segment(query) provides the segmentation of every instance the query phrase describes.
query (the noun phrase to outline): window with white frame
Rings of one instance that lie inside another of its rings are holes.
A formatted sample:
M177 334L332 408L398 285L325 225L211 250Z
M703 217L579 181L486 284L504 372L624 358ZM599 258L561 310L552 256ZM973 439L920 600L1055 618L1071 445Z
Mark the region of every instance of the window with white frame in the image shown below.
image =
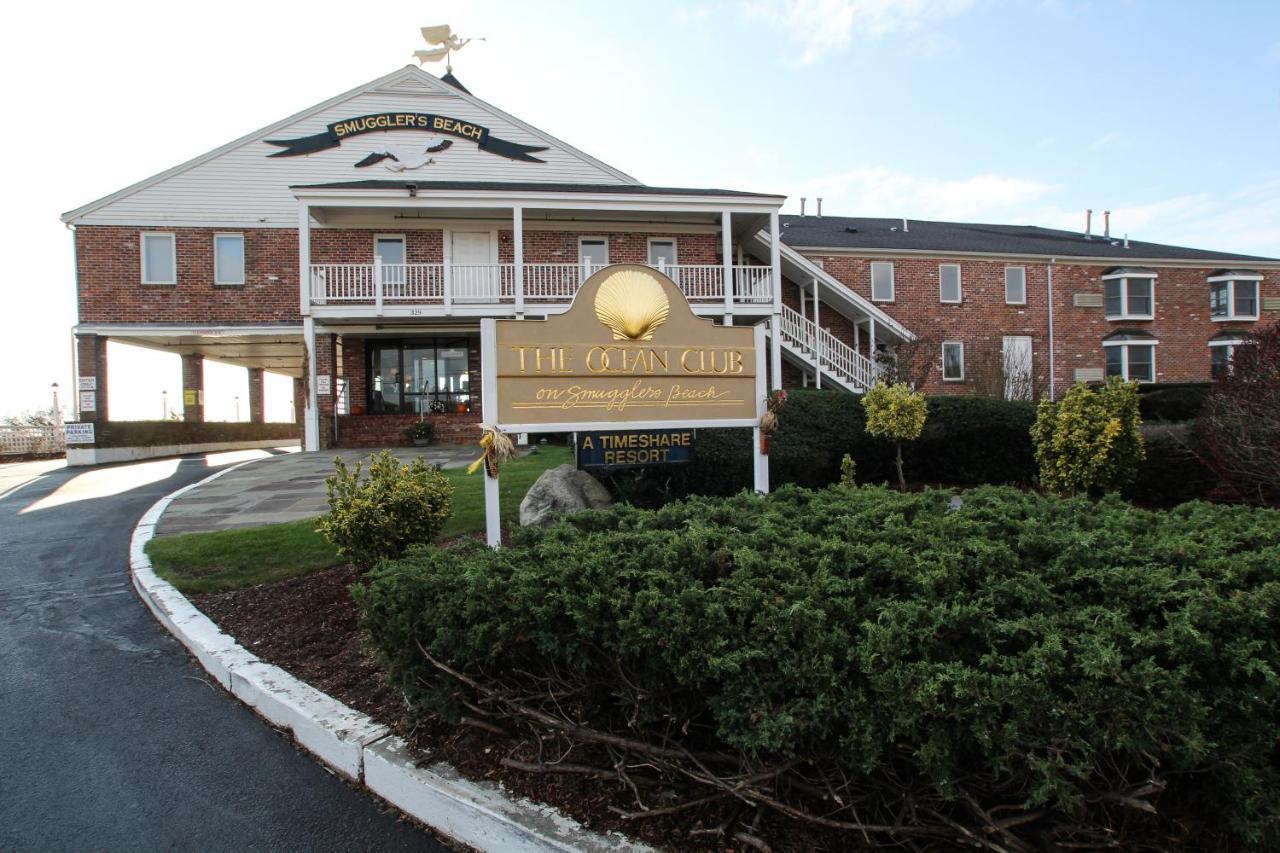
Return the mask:
M175 235L171 233L145 233L141 234L141 279L143 284L176 284L176 260Z
M608 265L609 261L608 240L602 237L582 237L579 241L579 260L582 267L596 268Z
M1005 298L1006 304L1019 305L1026 305L1026 268L1019 266L1005 267Z
M241 285L245 283L245 243L243 234L215 234L214 241L215 270L214 281L216 285Z
M944 381L962 381L964 377L964 346L962 342L942 342L942 365Z
M1213 321L1256 320L1259 316L1259 295L1260 275L1249 273L1229 273L1208 277L1210 290L1210 316Z
M1105 315L1108 320L1148 320L1154 318L1154 274L1138 274L1122 272L1103 276L1104 289Z
M961 268L959 264L940 264L939 269L940 301L944 303L960 303L962 299Z
M1118 377L1126 381L1155 382L1155 372L1154 365L1157 340L1145 335L1119 335L1103 341L1106 358L1105 376L1109 377Z
M1211 378L1215 380L1224 378L1230 374L1237 347L1247 344L1247 339L1224 336L1219 336L1209 341L1211 370Z
M677 247L675 239L666 239L650 238L648 242L648 264L653 267L662 268L675 265L677 261Z
M873 301L893 301L895 297L894 266L892 262L872 262L871 267L871 297Z

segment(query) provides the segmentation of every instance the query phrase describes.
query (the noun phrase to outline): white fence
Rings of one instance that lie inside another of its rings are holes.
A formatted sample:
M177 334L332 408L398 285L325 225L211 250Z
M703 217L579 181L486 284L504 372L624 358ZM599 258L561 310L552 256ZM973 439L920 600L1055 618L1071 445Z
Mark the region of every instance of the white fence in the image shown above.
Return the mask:
M30 426L26 427L0 426L0 456L30 454L56 455L65 452L65 432L62 426Z

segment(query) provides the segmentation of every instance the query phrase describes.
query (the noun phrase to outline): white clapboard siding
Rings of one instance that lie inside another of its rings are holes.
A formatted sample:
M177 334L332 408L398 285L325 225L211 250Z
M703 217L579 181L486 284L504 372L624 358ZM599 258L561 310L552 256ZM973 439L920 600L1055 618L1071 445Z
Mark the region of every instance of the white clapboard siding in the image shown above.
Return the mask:
M635 184L632 178L462 93L418 68L404 68L286 126L262 131L214 157L201 158L159 180L152 179L103 203L90 205L71 220L77 224L200 223L254 226L297 226L297 204L289 186L376 179L406 180L558 182L604 184ZM520 162L479 150L475 142L447 135L454 145L434 156L436 162L412 171L392 172L382 164L356 169L354 164L385 145L406 145L433 135L425 131L394 131L370 133L346 139L338 147L298 157L268 157L281 149L263 140L296 138L322 132L330 123L363 115L390 111L436 113L479 124L501 139L522 144L548 146L548 150L533 154L545 163Z

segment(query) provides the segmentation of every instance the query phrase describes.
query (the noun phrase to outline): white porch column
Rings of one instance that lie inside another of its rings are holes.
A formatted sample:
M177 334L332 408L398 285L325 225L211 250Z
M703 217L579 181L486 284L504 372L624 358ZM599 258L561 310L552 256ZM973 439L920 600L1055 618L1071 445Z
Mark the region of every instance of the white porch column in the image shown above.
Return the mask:
M869 327L869 348L868 352L869 358L873 365L876 364L876 322L873 316L868 315Z
M721 213L723 277L724 297L724 325L728 326L733 324L734 280L734 272L732 250L731 212L726 210Z
M513 228L512 232L513 250L513 274L515 297L515 309L518 317L522 317L524 310L524 283L523 226L523 209L519 206L514 206L512 213Z
M770 348L771 390L781 390L781 344L780 340L782 299L781 295L782 285L780 258L780 245L781 241L778 209L770 211L770 244L771 278L773 293L773 314L771 320L771 344Z
M304 437L303 450L308 452L319 451L319 417L316 385L317 375L316 352L316 336L314 319L309 315L303 317L304 344L306 349L308 377L303 421L304 427Z
M815 336L815 355L816 361L815 384L817 388L821 389L822 363L822 343L819 305L820 301L818 283L816 276L812 281L813 295L813 321L816 327Z
M300 313L305 317L310 314L310 288L311 284L310 267L310 206L305 202L299 202L298 215L299 276Z

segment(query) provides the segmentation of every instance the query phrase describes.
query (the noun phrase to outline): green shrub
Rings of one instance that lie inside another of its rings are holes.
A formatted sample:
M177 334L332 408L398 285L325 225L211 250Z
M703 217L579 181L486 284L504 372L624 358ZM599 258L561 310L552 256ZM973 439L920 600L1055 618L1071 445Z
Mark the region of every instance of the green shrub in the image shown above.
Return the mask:
M1262 850L1280 843L1280 778L1275 721L1280 713L1280 512L1192 503L1167 513L1138 510L1118 499L1055 498L990 486L971 491L954 511L947 492L899 493L876 487L809 491L788 486L767 497L744 493L728 499L696 498L648 512L629 507L577 514L544 531L520 530L511 549L421 549L373 571L368 588L354 588L365 627L396 688L418 709L455 718L478 694L425 661L418 646L479 683L600 731L727 757L728 766L760 767L796 759L796 771L771 788L794 804L843 820L920 808L912 822L934 823L931 811L972 827L968 800L1011 818L1045 809L1044 817L1010 825L1028 847L1054 849L1054 832L1159 850L1184 825L1198 834L1189 847L1209 847L1219 831ZM833 779L841 799L816 804L805 799L802 779ZM1117 806L1117 796L1157 805L1154 816Z
M1161 384L1139 385L1139 412L1145 422L1160 421L1179 423L1194 420L1202 413L1211 385L1206 383L1186 383L1180 384L1169 383Z
M297 442L301 433L301 425L293 423L206 422L184 421L110 421L95 425L95 447L105 448L268 440L280 440L282 444Z
M1134 480L1122 490L1124 496L1147 507L1171 507L1192 500L1203 499L1213 493L1218 484L1218 477L1198 458L1195 448L1195 437L1190 424L1154 424L1143 427L1145 457Z
M340 458L335 459L336 474L326 479L329 512L318 520L317 529L337 548L339 555L361 567L368 567L383 559L402 555L410 545L432 543L452 514L453 486L440 471L415 458L410 465L403 465L387 450L372 456L367 478L361 478L362 462L351 472Z
M914 482L960 485L1030 483L1037 473L1029 430L1035 418L1035 403L964 397L930 397L925 427L905 460L905 475ZM769 456L772 485L795 484L817 489L839 481L841 461L846 453L854 460L860 483L876 483L894 480L892 444L867 434L861 397L836 390L791 389ZM699 430L692 463L679 470L653 468L625 476L629 486L634 480L661 485L653 505L690 494L729 495L752 486L750 430ZM615 489L620 496L633 497L637 490L633 487L627 492Z
M1132 481L1144 456L1143 443L1135 383L1126 383L1114 377L1096 391L1081 383L1076 383L1059 402L1041 401L1031 430L1042 483L1049 489L1063 494L1107 492L1117 490Z

